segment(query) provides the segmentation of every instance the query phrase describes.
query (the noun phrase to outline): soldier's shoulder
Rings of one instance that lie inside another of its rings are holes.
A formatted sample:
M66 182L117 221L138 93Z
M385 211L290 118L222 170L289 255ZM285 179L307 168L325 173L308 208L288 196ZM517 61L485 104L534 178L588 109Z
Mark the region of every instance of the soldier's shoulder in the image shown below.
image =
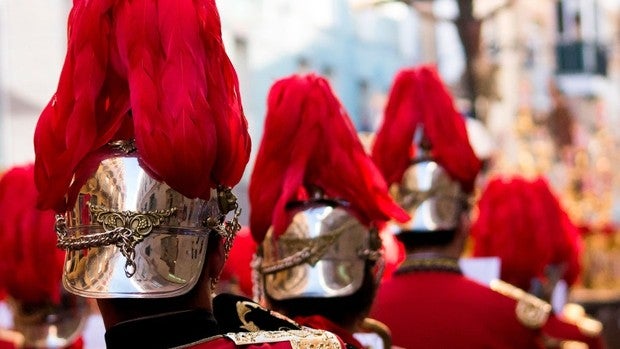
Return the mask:
M302 328L298 330L292 330L288 329L284 330L245 332L232 332L205 339L200 341L175 348L176 349L229 349L242 347L246 349L258 348L263 349L271 347L286 348L286 344L292 348L310 348L333 349L347 349L346 345L334 334L328 331L306 328Z
M231 340L238 346L244 345L289 342L293 348L314 348L337 349L344 348L342 341L334 334L330 332L322 330L307 328L303 328L296 330L289 329L285 330L248 332L228 333L223 336Z
M490 284L491 289L499 293L516 301L515 310L515 316L522 325L532 329L540 329L548 320L552 310L551 305L547 302L515 286L500 280L493 280Z
M253 301L241 296L229 294L220 294L213 299L213 309L215 318L223 332L222 336L232 341L236 346L256 344L289 342L295 348L316 348L335 349L344 347L342 340L335 334L327 331L305 327L284 315L268 309Z

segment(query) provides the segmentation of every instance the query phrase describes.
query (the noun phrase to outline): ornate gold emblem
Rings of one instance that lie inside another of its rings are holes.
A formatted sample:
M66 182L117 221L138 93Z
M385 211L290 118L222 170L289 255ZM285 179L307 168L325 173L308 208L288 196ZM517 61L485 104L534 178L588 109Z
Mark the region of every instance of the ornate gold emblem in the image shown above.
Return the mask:
M78 250L86 248L97 247L108 245L113 245L118 246L123 256L126 258L125 273L128 278L132 276L136 270L136 265L134 260L135 254L135 246L150 234L153 228L159 226L163 220L171 216L176 210L176 208L145 212L121 211L110 210L102 206L94 205L87 203L93 220L102 225L104 232L100 233L74 237L69 237L67 231L65 219L61 216L56 216L56 230L58 238L57 247L68 250Z
M293 349L337 349L341 348L340 342L335 334L325 331L306 328L299 330L273 331L242 332L225 334L224 336L232 340L237 345L245 345L262 343L289 342Z
M256 303L250 302L237 302L236 305L237 314L239 319L243 325L241 327L251 332L255 332L261 330L254 322L246 320L246 316L254 309L260 308Z

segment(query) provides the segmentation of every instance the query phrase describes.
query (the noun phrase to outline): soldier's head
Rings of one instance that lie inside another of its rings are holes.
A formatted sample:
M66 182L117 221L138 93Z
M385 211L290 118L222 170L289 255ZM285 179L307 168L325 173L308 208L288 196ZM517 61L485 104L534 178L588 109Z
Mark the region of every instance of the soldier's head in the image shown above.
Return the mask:
M56 236L53 230L54 212L50 210L40 210L36 208L37 192L34 181L33 164L12 167L0 180L0 247L0 287L5 293L13 315L13 327L19 333L17 345L32 348L68 347L79 340L89 312L89 307L86 299L72 295L64 290L61 281L63 269L64 252L56 247Z
M250 230L259 246L256 268L260 293L257 297L267 300L273 308L291 316L321 314L338 323L348 325L367 312L374 296L381 259L381 242L377 230L379 225L395 216L403 222L409 218L389 196L386 185L359 140L351 120L326 79L315 74L289 76L279 80L272 86L268 98L268 107L263 136L250 181ZM353 311L343 311L346 302Z
M473 244L471 253L477 257L498 256L501 261L501 279L545 299L549 299L551 291L558 280L563 279L571 286L577 280L581 271L581 241L576 227L573 223L546 179L539 177L530 179L515 175L493 177L483 190L477 206L476 216L472 224L471 235Z
M372 150L372 157L386 179L394 198L409 214L411 219L403 224L395 224L391 229L408 249L449 245L455 236L468 228L462 225L467 221L470 196L473 190L476 177L481 168L481 163L469 142L464 116L456 110L452 97L440 78L438 72L430 65L401 70L396 76L390 91L382 124L377 132Z
M193 8L156 6L146 7L140 2L111 2L88 5L76 2L69 15L68 50L56 93L40 116L35 133L35 177L40 190L39 205L59 212L56 222L60 246L68 251L63 281L69 291L82 296L100 299L126 299L175 298L187 294L206 278L213 278L216 272L204 267L232 238L239 227L237 223L238 208L231 188L239 182L249 158L250 140L240 98L236 73L224 49L218 12L214 0L199 0L192 3Z

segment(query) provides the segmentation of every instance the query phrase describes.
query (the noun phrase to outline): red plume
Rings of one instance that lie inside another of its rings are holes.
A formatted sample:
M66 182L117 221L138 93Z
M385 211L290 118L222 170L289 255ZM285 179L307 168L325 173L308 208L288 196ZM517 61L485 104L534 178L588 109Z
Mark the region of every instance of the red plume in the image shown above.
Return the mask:
M35 132L36 174L37 186L42 189L39 201L41 207L63 211L74 204L65 197L68 192L78 190L101 159L111 156L105 145L111 141L135 138L142 166L155 178L163 181L187 197L209 198L211 188L219 184L233 186L240 180L249 157L250 140L240 100L238 82L235 70L225 52L221 36L221 24L214 0L170 0L150 1L92 0L75 2L69 17L68 48L56 93L41 115Z
M465 191L471 191L477 175L481 169L482 163L476 156L469 142L464 118L455 108L452 98L435 68L431 66L422 66L400 71L395 78L385 110L383 123L377 133L372 151L372 157L389 184L400 182L404 172L409 166L414 155L413 139L416 128L422 126L425 134L432 147L432 157L455 179L461 182Z
M471 235L474 240L473 249L473 256L498 256L501 260L501 276L503 280L524 289L529 290L532 278L545 278L545 267L551 264L563 264L568 268L564 279L571 284L575 281L580 271L577 229L571 222L544 178L531 181L518 177L496 178L489 181L478 203L478 216L471 228Z
M34 170L32 165L11 168L0 180L0 238L0 288L5 290L10 297L19 301L30 304L38 304L51 301L57 304L60 302L61 280L65 253L56 247L56 235L53 229L54 223L54 212L50 210L42 211L36 208L37 192L34 181Z
M294 75L277 81L272 87L268 96L268 107L262 141L256 160L249 184L250 216L250 229L256 241L261 243L269 227L273 225L276 236L283 233L292 218L284 208L289 201L302 199L307 195L306 187L313 186L321 188L327 197L348 201L352 210L365 225L395 218L405 222L410 218L389 196L385 182L365 151L344 108L333 92L327 80L314 74L304 75Z

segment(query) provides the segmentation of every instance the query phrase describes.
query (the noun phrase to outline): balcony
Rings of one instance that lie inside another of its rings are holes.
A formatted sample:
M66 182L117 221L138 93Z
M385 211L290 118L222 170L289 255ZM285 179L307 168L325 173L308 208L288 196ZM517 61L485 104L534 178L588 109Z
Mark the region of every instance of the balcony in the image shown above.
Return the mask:
M580 41L569 41L556 44L556 75L590 75L607 76L607 60L608 62L606 47L596 42Z

